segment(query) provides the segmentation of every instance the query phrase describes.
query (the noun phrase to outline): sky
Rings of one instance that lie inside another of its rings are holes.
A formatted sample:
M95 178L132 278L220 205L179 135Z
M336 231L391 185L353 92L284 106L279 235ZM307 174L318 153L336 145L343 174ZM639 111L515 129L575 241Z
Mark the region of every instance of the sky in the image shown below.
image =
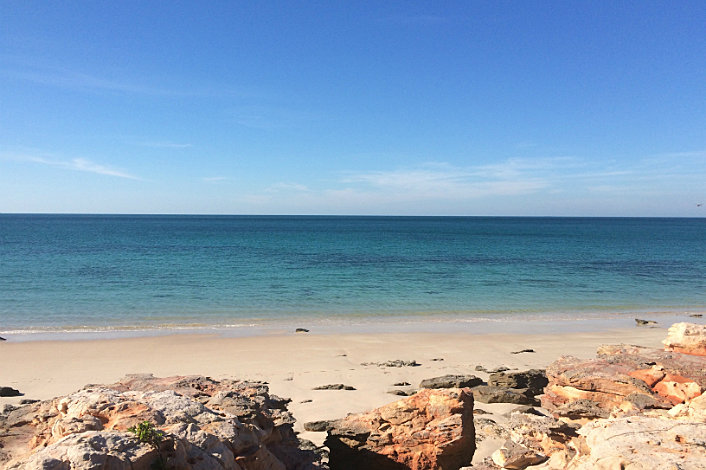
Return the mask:
M706 2L700 1L303 1L63 1L5 0L0 3L0 212L81 213L478 215L557 216L706 216Z

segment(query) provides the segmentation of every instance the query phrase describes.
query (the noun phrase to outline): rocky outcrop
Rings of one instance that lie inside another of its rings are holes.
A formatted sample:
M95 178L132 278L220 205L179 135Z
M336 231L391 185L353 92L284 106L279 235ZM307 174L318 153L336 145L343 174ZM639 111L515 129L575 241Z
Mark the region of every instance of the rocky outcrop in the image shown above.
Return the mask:
M363 414L351 415L332 424L333 428L329 430L325 443L330 449L330 467L339 470L367 469L454 470L470 463L475 449L475 441L473 421L473 397L468 388L453 388L449 389L425 389L413 396Z
M569 356L563 356L548 367L547 371L548 383L544 394L541 398L542 406L560 415L567 405L581 400L595 406L583 407L587 412L592 407L597 409L598 413L592 416L584 416L590 418L603 417L609 411L626 403L631 403L635 408L642 404L647 406L669 408L671 404L654 393L648 385L643 381L630 375L632 368L622 364L613 364L600 359L588 360L582 360Z
M691 355L706 356L706 325L700 325L683 322L674 324L669 328L667 337L663 342L666 351L672 351Z
M167 468L190 469L229 469L236 470L285 469L297 470L324 468L315 452L301 450L292 428L294 420L286 408L287 402L269 394L266 384L227 380L217 381L204 377L181 377L155 378L150 375L130 376L116 384L91 386L64 397L12 409L0 415L0 463L6 469L99 469L148 469L161 453ZM145 421L163 432L164 438L158 447L139 440L127 429Z
M685 354L657 349L623 344L618 345L603 345L597 349L597 358L612 364L619 364L631 370L647 369L658 364L665 372L690 378L700 385L702 389L706 388L706 357Z
M584 425L578 432L582 438L575 444L580 451L566 462L563 455L557 454L554 460L565 468L575 470L585 470L601 468L658 469L706 469L706 426L703 422L687 421L678 421L651 416L634 416L598 420Z

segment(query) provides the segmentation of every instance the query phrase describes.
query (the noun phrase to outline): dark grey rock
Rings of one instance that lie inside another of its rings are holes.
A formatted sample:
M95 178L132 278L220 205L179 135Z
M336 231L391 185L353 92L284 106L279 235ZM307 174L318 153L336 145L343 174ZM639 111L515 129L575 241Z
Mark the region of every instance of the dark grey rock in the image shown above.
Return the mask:
M646 320L635 318L636 326L642 326L657 325L657 322L655 321L650 320Z
M515 389L486 385L480 385L472 388L474 399L482 403L508 403L526 405L534 405L538 403L533 396L527 394L527 389Z
M532 349L529 348L520 350L516 351L510 353L512 354L516 354L527 353L534 353L536 352Z
M575 401L564 404L556 408L553 412L555 415L565 417L571 419L577 419L586 418L590 419L605 418L609 417L610 413L609 411L598 406L596 402L586 399L580 399Z
M693 313L695 314L689 314L689 317L695 318L699 318L703 317L703 314Z
M414 390L407 390L393 389L388 391L389 394L392 394L398 396L409 396L413 395L418 392Z
M332 428L332 421L326 420L319 420L321 421L316 421L304 423L303 426L306 431L315 432L325 432Z
M5 386L1 386L3 387L0 387L0 397L12 397L24 395L18 390L10 387Z
M424 388L438 389L439 388L451 388L472 387L483 384L483 380L473 375L447 375L443 376L422 380L419 387Z
M487 384L494 386L518 389L529 389L529 394L536 395L543 393L544 387L549 383L545 371L540 369L530 369L530 370L519 372L499 372L491 373Z
M26 405L36 403L40 401L41 400L35 399L21 399L19 403L21 405Z
M410 386L411 384L405 381L401 382L398 382L393 384L393 386L397 387L402 386Z
M307 333L311 330L304 328L296 328L295 332L298 333Z
M328 384L330 385L325 385L314 387L313 390L357 390L353 387L348 385L340 384Z

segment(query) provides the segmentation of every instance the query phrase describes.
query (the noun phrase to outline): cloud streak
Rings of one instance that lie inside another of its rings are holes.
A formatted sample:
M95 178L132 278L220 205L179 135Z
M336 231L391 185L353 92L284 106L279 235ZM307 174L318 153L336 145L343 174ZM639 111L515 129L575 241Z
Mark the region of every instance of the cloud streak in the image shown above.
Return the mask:
M70 170L96 174L134 180L140 180L141 178L126 172L120 169L98 163L82 158L74 158L70 160L52 160L41 157L30 156L28 157L21 157L17 159L20 160L60 168Z

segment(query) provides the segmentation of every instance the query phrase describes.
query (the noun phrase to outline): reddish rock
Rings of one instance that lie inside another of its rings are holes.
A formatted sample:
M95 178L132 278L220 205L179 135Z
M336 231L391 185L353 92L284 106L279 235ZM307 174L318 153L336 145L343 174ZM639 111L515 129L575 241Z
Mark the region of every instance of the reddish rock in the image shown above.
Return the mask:
M701 395L702 389L697 383L690 379L676 375L668 374L652 388L655 392L669 400L672 404L676 405Z
M643 381L630 376L631 367L620 364L613 364L603 360L582 360L569 356L564 356L549 366L547 370L547 375L549 382L541 399L543 406L557 414L561 414L561 409L566 409L565 405L581 401L593 402L599 409L609 411L619 406L630 397L645 395L649 398L655 398L654 394L648 385Z
M655 366L661 367L665 373L683 376L695 381L702 389L706 388L706 357L685 354L657 349L623 344L618 345L605 345L600 347L597 352L598 358L611 364L619 364L633 371L649 369Z
M330 450L330 466L338 470L368 469L385 470L389 469L404 470L455 470L470 463L475 450L475 440L473 420L473 395L467 387L446 389L425 389L410 397L363 414L352 415L333 423L325 442Z
M683 322L674 324L669 328L667 338L662 342L665 346L665 350L677 352L691 355L706 356L706 325L700 325Z

